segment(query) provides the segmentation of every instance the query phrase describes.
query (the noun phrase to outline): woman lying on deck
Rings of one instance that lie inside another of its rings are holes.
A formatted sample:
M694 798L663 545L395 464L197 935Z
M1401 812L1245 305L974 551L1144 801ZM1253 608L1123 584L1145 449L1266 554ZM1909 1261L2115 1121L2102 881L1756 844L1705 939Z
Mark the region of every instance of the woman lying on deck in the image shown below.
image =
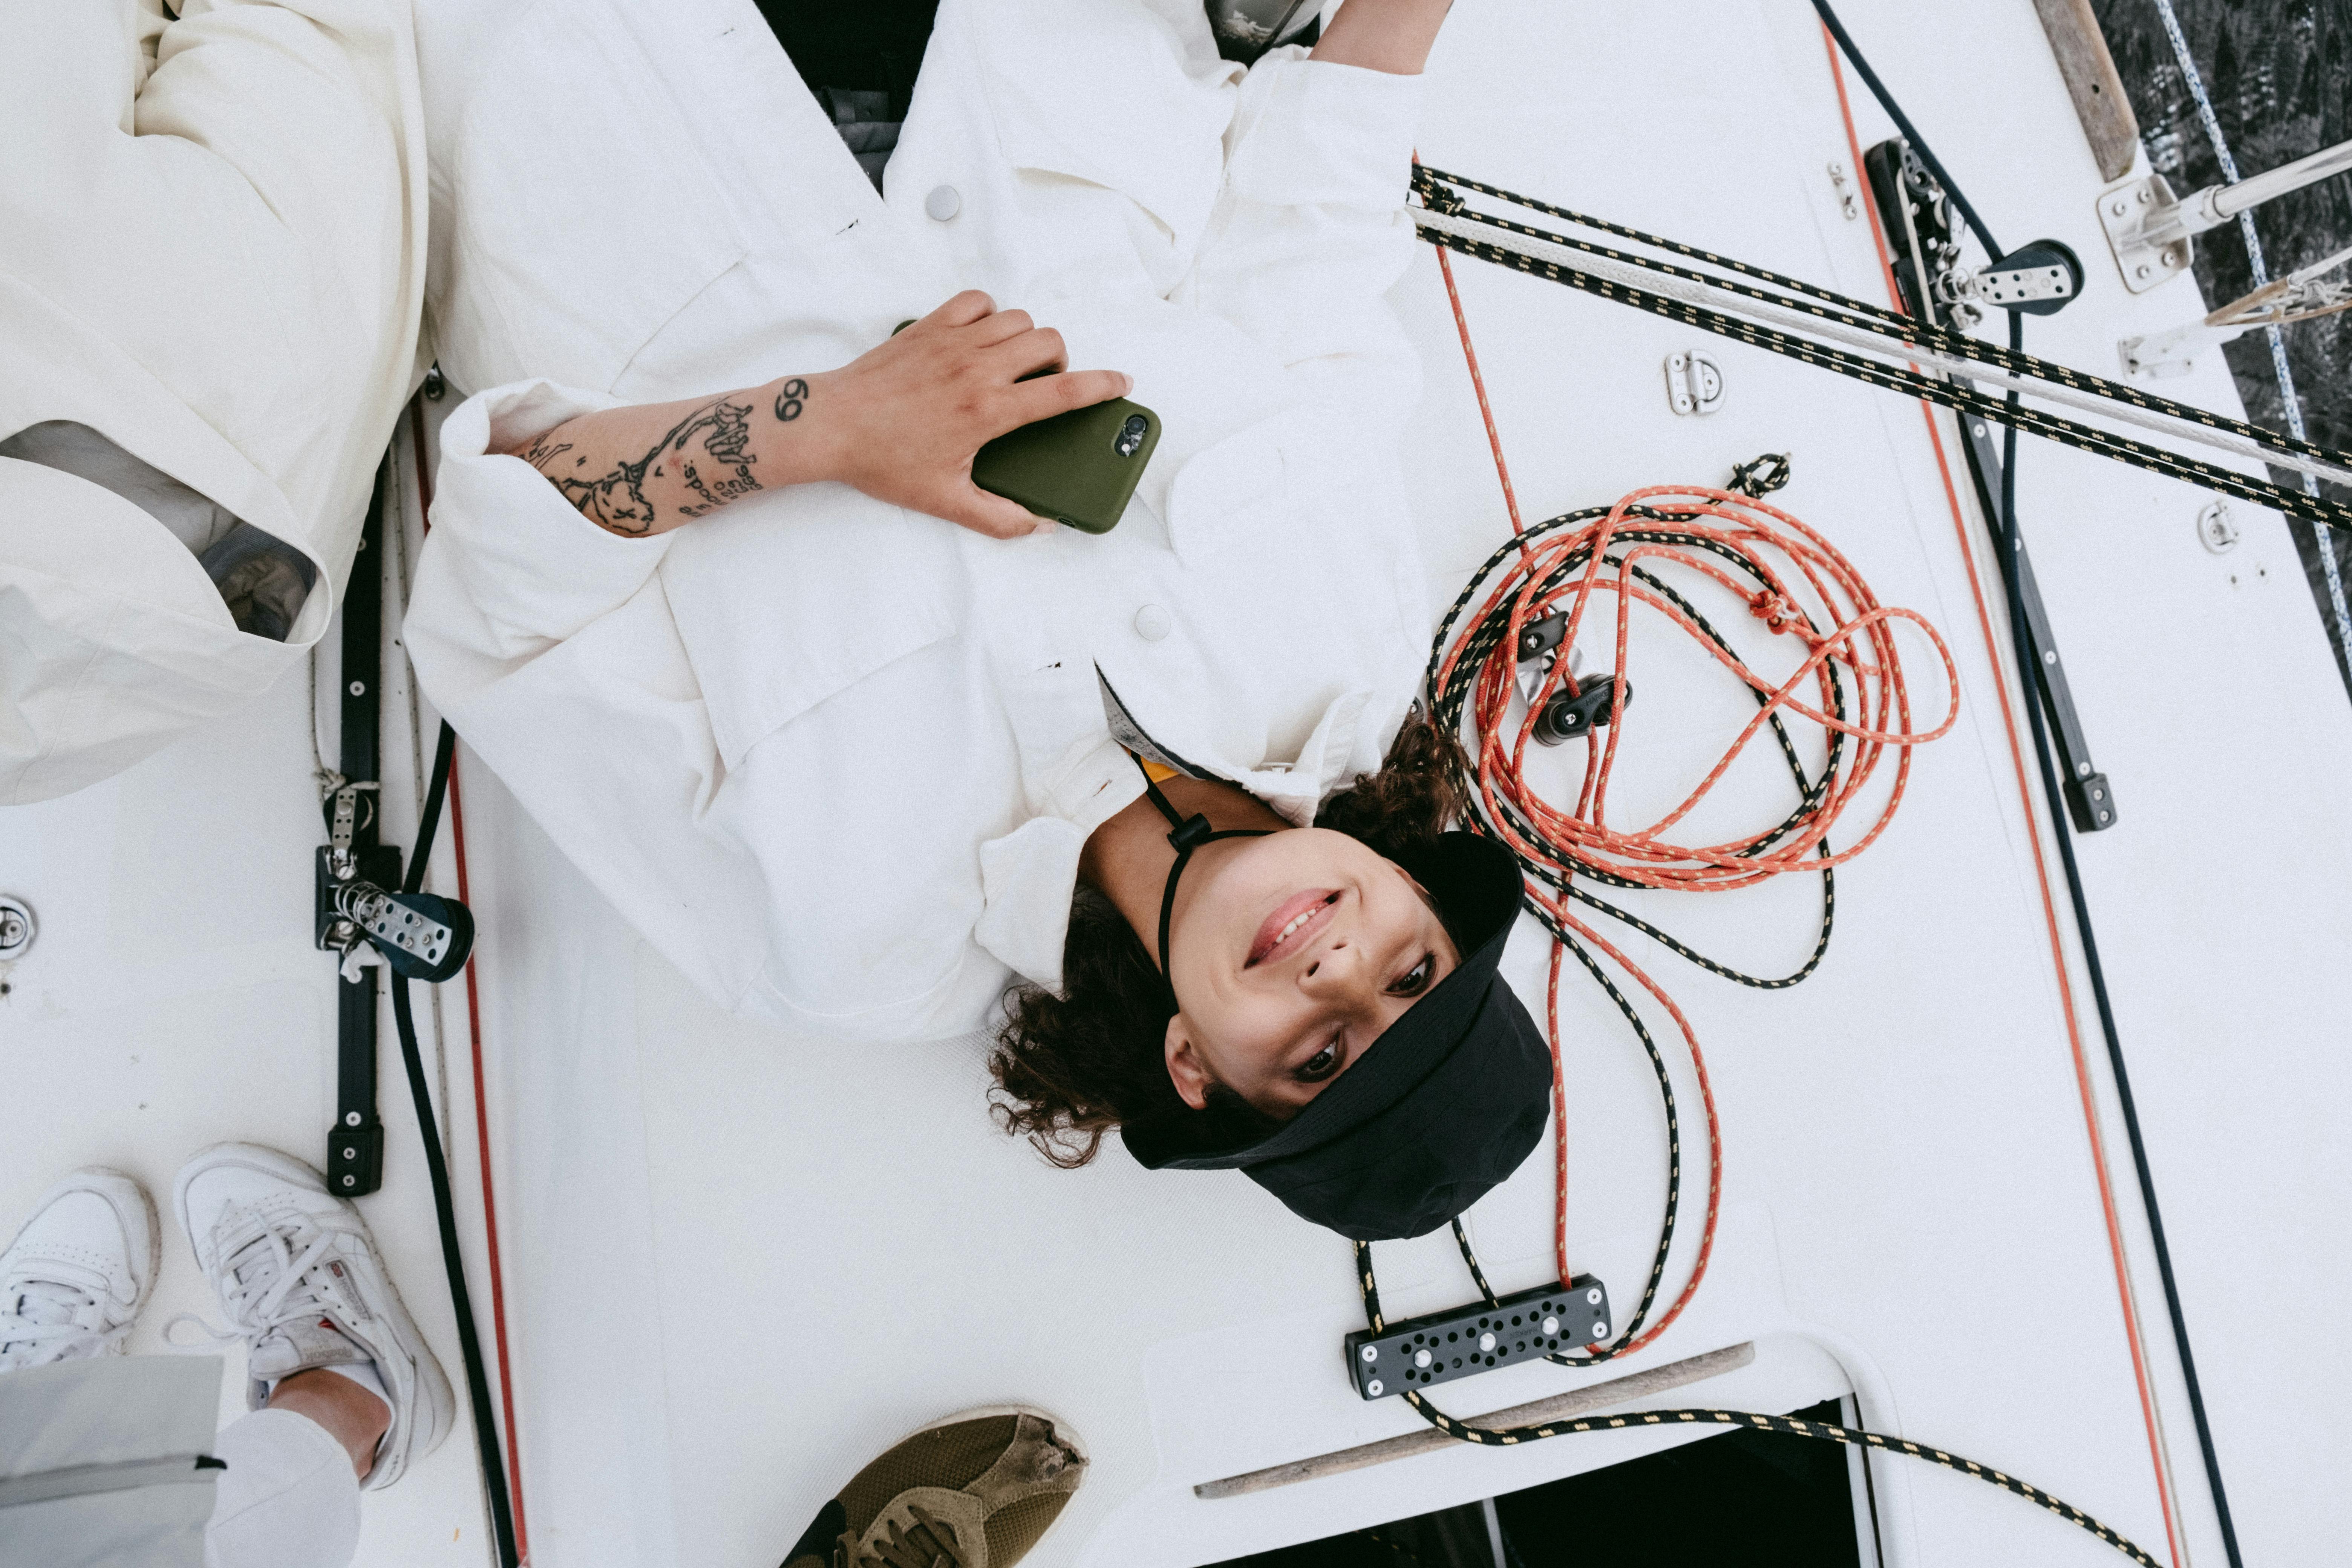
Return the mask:
M1399 459L1419 390L1416 360L1382 299L1412 254L1404 195L1423 63L1445 0L1350 0L1312 51L1278 49L1246 71L1220 58L1197 5L942 3L884 173L863 169L768 38L670 37L591 7L576 59L470 37L479 93L436 107L458 240L435 290L442 365L478 394L444 426L436 503L405 634L426 691L537 820L657 949L725 1006L828 1038L925 1038L996 1024L1000 1114L1063 1163L1083 1163L1114 1125L1147 1165L1240 1166L1300 1214L1354 1237L1414 1236L1445 1222L1515 1168L1542 1131L1550 1068L1542 1037L1495 971L1520 898L1509 854L1463 832L1448 746L1411 708L1431 615ZM1163 436L1118 528L1098 537L1045 522L971 481L975 450L1017 426L1129 393L1160 416ZM562 174L579 167L650 205L619 231Z

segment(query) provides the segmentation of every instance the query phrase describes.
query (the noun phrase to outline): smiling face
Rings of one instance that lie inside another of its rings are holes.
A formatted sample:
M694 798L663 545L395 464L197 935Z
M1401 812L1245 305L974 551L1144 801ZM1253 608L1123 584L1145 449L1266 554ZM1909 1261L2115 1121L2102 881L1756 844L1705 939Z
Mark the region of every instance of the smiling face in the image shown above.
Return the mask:
M1172 981L1181 1009L1169 1024L1166 1047L1169 1072L1184 1101L1200 1110L1213 1084L1222 1084L1261 1111L1286 1119L1364 1054L1382 1031L1460 963L1460 954L1425 894L1402 868L1346 834L1307 827L1209 845L1198 853L1180 883L1171 931Z

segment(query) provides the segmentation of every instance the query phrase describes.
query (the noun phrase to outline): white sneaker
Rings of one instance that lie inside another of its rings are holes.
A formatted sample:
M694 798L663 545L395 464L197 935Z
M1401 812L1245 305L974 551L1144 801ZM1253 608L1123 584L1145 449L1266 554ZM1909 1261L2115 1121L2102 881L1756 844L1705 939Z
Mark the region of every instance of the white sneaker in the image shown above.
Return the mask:
M223 1143L196 1153L183 1166L174 1184L174 1208L235 1334L248 1341L248 1407L261 1408L274 1382L308 1369L373 1362L388 1396L392 1416L364 1487L387 1488L445 1438L455 1416L452 1391L441 1367L405 1310L355 1206L327 1193L321 1174L296 1157L252 1144Z
M158 1264L158 1234L152 1200L134 1179L110 1169L89 1167L73 1172L47 1189L0 1261L0 1373L122 1352L124 1339L150 1294Z

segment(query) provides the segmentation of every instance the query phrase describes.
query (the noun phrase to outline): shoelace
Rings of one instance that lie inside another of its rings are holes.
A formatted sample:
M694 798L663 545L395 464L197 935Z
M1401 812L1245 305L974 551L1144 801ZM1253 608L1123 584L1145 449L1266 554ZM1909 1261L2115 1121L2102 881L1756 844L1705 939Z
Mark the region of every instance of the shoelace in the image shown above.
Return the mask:
M65 1281L35 1279L16 1281L0 1294L0 1373L35 1364L100 1354L128 1331L127 1323L111 1331L105 1327L105 1299L92 1289Z
M952 1526L940 1521L919 1505L910 1504L908 1510L919 1523L915 1531L903 1531L895 1520L887 1521L888 1539L877 1541L856 1554L857 1568L941 1568L948 1564L966 1568L970 1560L961 1549Z
M194 1313L179 1313L165 1327L166 1342L187 1348L173 1333L182 1322L192 1323L213 1342L257 1342L280 1324L324 1316L349 1322L354 1307L341 1289L331 1264L339 1238L305 1215L291 1214L265 1216L245 1210L245 1218L233 1228L226 1218L220 1226L230 1237L222 1243L220 1300L230 1325L223 1331Z

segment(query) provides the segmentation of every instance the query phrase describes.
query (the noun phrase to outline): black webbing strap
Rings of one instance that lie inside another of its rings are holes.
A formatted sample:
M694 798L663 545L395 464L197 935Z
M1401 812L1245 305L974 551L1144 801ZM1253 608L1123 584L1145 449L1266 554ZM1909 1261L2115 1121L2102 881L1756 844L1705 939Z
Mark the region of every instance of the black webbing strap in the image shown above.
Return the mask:
M1170 869L1160 906L1158 932L1158 956L1161 973L1172 991L1169 960L1173 900L1179 881L1193 852L1204 844L1225 838L1265 836L1272 830L1214 829L1205 815L1196 814L1188 818L1181 816L1164 795L1140 757L1134 757L1139 771L1143 771L1147 794L1156 808L1172 826L1167 837L1177 856Z

